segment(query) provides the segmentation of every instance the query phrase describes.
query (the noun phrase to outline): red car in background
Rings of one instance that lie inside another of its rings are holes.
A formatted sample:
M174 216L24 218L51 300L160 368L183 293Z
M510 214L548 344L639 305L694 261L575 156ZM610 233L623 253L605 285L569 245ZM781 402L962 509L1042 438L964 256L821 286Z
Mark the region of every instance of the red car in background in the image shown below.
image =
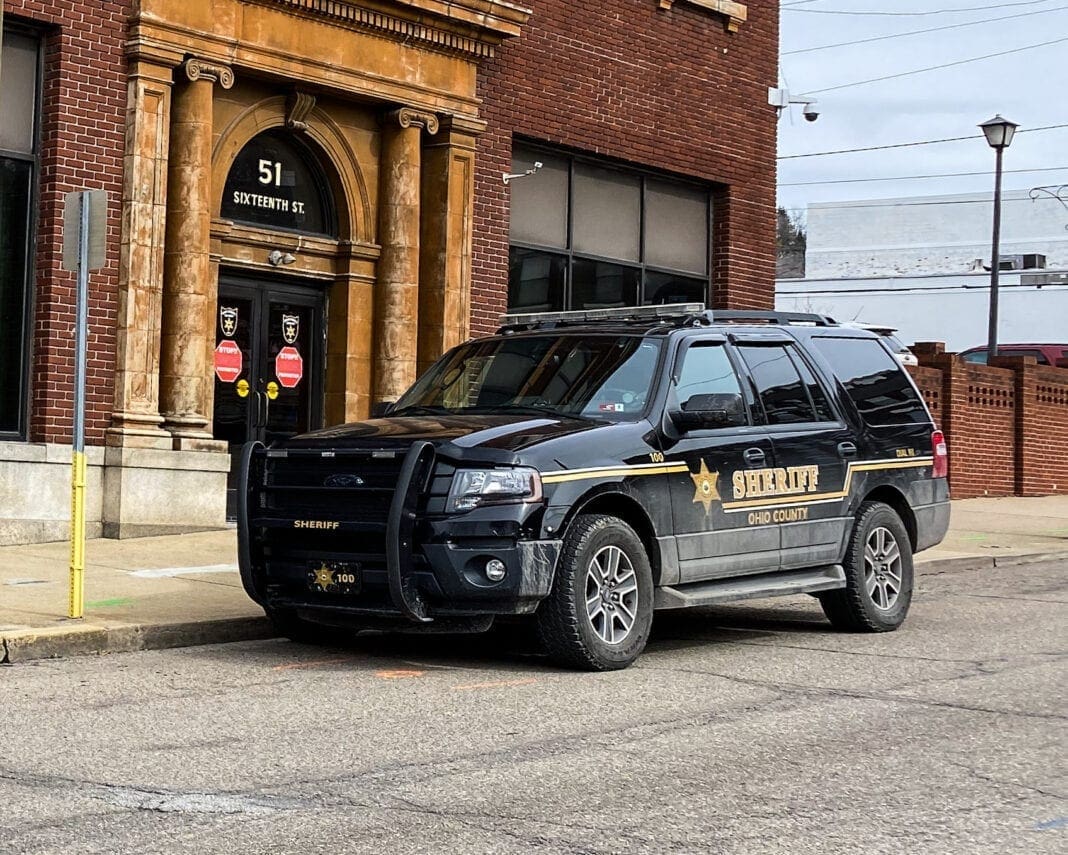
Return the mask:
M998 344L998 356L1034 356L1039 364L1060 367L1068 367L1068 344L1014 343ZM966 361L976 363L987 364L988 350L986 346L977 346L961 352L961 357Z

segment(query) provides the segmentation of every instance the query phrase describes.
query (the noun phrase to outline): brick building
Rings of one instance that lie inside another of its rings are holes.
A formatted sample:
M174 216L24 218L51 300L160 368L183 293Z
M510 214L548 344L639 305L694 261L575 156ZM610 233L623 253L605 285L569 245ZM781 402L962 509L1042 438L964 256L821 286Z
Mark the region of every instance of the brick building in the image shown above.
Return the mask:
M723 0L606 0L596 5L547 0L521 5L495 0L3 0L0 105L0 305L6 328L0 374L0 543L66 537L73 360L73 275L60 270L62 197L86 186L109 191L108 264L91 278L89 381L89 531L119 537L223 525L230 450L241 443L367 416L373 401L394 398L443 350L472 334L489 332L505 308L534 310L701 299L718 306L770 307L773 301L775 116L765 92L776 81L778 4L745 4Z

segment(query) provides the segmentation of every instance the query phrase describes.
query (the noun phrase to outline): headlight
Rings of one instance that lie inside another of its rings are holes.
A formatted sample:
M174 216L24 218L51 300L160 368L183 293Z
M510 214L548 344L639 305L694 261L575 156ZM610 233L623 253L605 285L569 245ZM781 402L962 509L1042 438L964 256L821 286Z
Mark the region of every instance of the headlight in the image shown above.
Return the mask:
M526 467L509 469L458 469L454 476L446 507L448 512L465 511L488 505L533 502L541 501L542 487L539 471Z

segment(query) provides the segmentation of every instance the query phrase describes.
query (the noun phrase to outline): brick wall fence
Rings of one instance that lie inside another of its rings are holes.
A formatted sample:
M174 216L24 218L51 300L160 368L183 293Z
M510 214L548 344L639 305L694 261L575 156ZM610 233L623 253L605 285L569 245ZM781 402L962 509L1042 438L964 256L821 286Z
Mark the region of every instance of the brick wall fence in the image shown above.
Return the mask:
M912 348L921 365L910 370L938 424L946 433L949 449L949 477L953 498L988 496L1034 496L1068 493L1068 369L1039 366L1033 357L1000 357L990 366L965 362L955 354L946 353L941 343L919 343Z
M510 171L513 136L707 181L713 188L712 304L721 307L771 309L774 302L776 113L767 104L767 89L777 82L778 4L748 3L748 19L734 35L725 31L723 17L694 5L678 3L666 11L654 0L605 0L580 4L569 0L537 0L532 17L519 38L502 46L480 72L479 91L488 128L478 141L472 298L472 333L493 332L507 301L509 211L507 189L500 177Z

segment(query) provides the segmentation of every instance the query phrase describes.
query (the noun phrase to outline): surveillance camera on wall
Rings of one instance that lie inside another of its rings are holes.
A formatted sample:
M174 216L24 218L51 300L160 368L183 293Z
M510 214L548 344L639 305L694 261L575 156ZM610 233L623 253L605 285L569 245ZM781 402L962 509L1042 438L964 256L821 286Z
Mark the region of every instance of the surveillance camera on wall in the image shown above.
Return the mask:
M809 102L804 105L802 112L806 121L810 122L814 122L819 118L820 112L818 108L816 107L815 102Z

